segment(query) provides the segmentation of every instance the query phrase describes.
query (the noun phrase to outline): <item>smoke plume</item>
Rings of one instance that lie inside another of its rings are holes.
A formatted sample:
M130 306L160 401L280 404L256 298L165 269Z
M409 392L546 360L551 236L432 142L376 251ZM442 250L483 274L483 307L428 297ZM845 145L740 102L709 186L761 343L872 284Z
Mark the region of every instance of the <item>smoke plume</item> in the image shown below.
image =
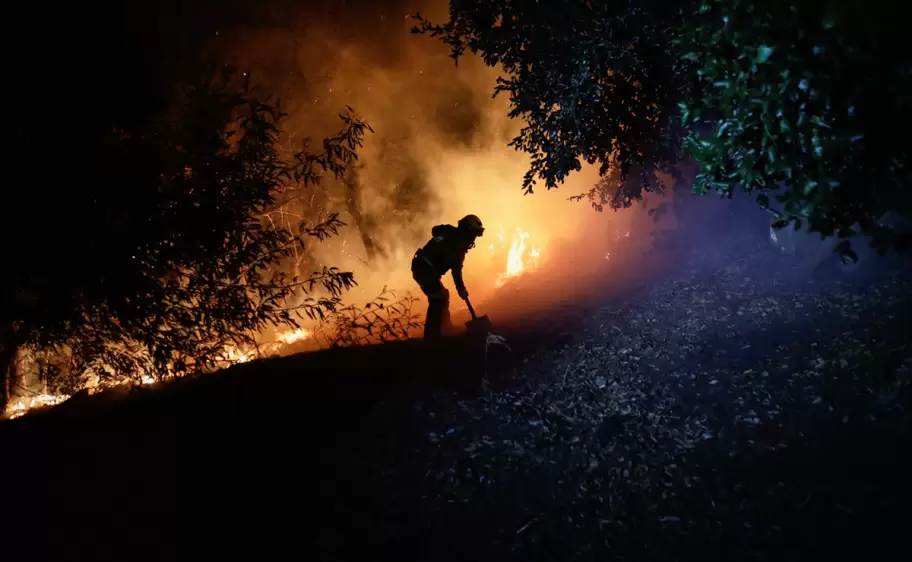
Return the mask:
M278 96L289 115L284 127L284 142L290 150L308 137L317 139L332 133L339 124L336 116L347 104L373 127L355 171L343 182L332 182L314 192L301 191L290 198L285 211L294 217L321 217L337 211L348 225L342 236L314 247L313 261L298 266L331 265L354 271L360 287L345 297L352 302L368 301L385 287L417 293L409 271L411 256L428 238L432 225L455 222L469 212L481 216L488 231L467 258L465 280L476 304L496 297L509 275L510 249L522 244L522 266L542 272L552 268L587 270L591 261L605 262L605 245L629 220L630 213L596 213L585 203L567 202L567 197L589 189L598 178L591 168L575 175L559 190L523 196L520 187L529 159L507 145L522 124L508 119L508 99L491 97L498 72L471 55L454 64L445 46L427 37L408 34L411 13L419 12L442 20L447 16L445 1L402 3L396 7L349 3L335 10L287 10L272 25L216 30L200 53L253 72L253 81Z

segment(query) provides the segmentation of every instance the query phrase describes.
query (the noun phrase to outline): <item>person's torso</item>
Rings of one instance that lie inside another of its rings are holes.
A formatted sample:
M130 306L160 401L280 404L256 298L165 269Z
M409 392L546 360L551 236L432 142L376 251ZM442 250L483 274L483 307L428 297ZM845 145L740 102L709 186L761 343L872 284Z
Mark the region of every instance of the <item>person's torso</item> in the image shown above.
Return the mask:
M430 239L424 247L419 250L419 255L431 264L436 274L441 275L462 263L468 249L458 232L457 228L449 225L439 225L432 230L434 237Z

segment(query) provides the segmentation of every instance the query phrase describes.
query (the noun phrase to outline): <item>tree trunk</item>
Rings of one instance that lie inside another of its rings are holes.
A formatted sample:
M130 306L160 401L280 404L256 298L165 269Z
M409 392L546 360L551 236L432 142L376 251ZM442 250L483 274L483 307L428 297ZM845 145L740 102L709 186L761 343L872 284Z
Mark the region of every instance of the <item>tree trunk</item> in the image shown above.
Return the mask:
M349 213L352 217L359 232L367 254L368 263L374 264L377 256L385 257L383 250L373 241L368 228L361 213L358 201L359 187L359 177L357 169L357 165L352 165L347 171L345 179L346 193L345 193L347 209Z
M0 417L4 414L11 398L11 385L14 377L12 372L13 366L13 360L16 354L17 347L11 342L2 342L0 345Z

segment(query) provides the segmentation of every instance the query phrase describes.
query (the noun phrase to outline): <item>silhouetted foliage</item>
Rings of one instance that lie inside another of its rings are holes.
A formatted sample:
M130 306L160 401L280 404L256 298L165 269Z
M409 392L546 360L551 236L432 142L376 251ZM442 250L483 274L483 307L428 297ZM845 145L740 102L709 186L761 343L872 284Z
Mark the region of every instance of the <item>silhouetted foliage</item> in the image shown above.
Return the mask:
M325 175L342 177L369 127L349 111L342 115L343 130L315 151L306 147L286 160L275 148L283 113L269 97L260 94L236 73L226 70L182 86L174 111L134 128L110 127L62 160L74 168L53 171L42 181L40 168L32 171L31 190L12 190L6 204L22 213L32 208L42 213L3 222L1 241L5 263L0 311L0 343L5 351L22 347L65 350L71 374L93 370L97 375L124 378L192 371L214 365L224 356L226 346L252 346L252 334L270 325L296 326L301 318L321 319L338 307L342 293L355 284L351 273L329 267L300 279L273 267L309 238L325 239L343 225L335 215L316 225L300 224L289 230L263 218L281 188L317 185ZM28 162L36 162L42 149L23 134L21 149ZM56 182L64 174L72 180L68 185ZM48 240L47 230L61 233Z
M414 33L430 34L451 46L454 60L468 52L480 54L489 66L499 65L506 73L494 91L510 94L513 116L524 118L527 124L512 145L534 157L523 186L529 193L537 177L552 189L583 162L600 163L607 178L589 195L595 206L625 207L655 186L651 173L692 157L699 167L694 192L728 195L735 188L757 193L757 202L776 216L776 228L788 225L846 239L837 249L851 256L848 238L862 233L880 250L907 247L908 234L898 235L883 223L887 213L907 214L912 209L909 135L893 134L912 125L912 52L907 48L903 20L891 3L829 0L796 1L711 0L678 2L583 0L561 3L483 0L451 1L449 22L437 26L418 16Z
M319 327L315 335L318 342L324 347L340 347L405 340L409 338L409 332L423 326L420 314L413 312L413 308L418 299L408 294L398 299L394 291L384 288L379 295L362 307L350 305L332 312Z
M778 215L774 227L807 225L810 231L846 239L858 233L870 237L872 245L882 251L907 244L881 222L890 211L906 213L912 208L910 159L912 148L908 135L895 133L912 126L912 60L902 19L893 9L874 2L791 2L719 1L704 2L692 25L684 26L678 42L682 56L697 63L703 97L687 100L682 106L685 123L711 125L712 131L686 139L685 148L701 164L694 191L727 193L738 187L757 194L757 201ZM841 247L849 251L847 240Z

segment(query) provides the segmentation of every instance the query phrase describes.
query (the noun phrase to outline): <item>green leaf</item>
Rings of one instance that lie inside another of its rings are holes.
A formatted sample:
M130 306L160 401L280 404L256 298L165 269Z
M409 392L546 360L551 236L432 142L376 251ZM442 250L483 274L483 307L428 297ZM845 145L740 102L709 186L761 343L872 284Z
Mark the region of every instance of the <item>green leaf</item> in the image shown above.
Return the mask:
M678 106L681 112L681 123L684 125L688 125L691 113L690 112L689 105L683 102L679 102Z
M761 45L757 50L757 53L754 59L754 63L758 64L762 64L766 63L774 52L776 48L765 45Z

